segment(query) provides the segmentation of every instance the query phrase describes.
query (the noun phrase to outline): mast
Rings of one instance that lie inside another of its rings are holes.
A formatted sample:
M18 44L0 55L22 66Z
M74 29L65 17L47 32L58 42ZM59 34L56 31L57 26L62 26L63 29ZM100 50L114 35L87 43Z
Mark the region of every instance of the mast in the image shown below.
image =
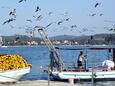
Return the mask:
M52 43L45 34L44 29L43 31L43 27L39 29L38 28L38 32L39 32L42 39L49 49L50 53L50 64L51 70L52 72L54 68L57 68L58 71L62 71L62 64L61 55L60 57L59 52L57 52L53 44Z

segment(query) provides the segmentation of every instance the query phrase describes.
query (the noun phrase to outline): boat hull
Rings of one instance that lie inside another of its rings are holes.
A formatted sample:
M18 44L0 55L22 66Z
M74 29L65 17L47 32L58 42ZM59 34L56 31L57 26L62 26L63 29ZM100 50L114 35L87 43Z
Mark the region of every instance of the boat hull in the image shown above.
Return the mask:
M9 82L15 82L19 80L22 76L30 72L30 67L28 67L24 68L15 70L13 70L2 72L0 74L0 83Z
M102 80L100 79L107 79L105 80L112 79L110 80L115 79L115 71L102 71L100 72L94 72L92 75L92 72L52 72L52 76L55 78L60 79L80 79L87 80L85 79L89 80L87 79L92 79L93 76L93 78L98 80L98 79Z

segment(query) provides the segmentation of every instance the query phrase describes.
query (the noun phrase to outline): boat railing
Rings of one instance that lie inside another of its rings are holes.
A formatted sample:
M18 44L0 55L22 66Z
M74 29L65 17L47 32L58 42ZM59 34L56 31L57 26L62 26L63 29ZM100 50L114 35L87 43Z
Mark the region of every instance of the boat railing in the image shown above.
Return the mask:
M81 70L86 71L92 70L92 68L95 68L97 70L104 70L108 68L103 66L102 67L102 62L95 62L97 63L91 62L87 62L89 63L83 63L83 69ZM79 72L79 66L78 68L77 63L73 62L64 62L63 67L63 71L77 71L78 70Z

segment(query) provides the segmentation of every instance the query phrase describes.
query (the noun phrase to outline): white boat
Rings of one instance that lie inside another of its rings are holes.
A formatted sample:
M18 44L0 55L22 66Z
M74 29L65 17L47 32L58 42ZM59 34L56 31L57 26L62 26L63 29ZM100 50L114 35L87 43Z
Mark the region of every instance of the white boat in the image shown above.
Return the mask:
M102 71L94 72L94 74L92 74L92 71L88 71L90 72L53 72L51 73L54 79L62 79L60 80L69 79L75 79L80 80L78 79L89 80L90 79L91 80L93 76L94 78L95 79L100 80L104 79L102 80L111 80L115 78L115 71Z
M95 79L104 79L102 80L106 79L104 80L110 79L114 79L115 77L115 66L111 69L107 67L108 65L106 67L104 66L89 66L88 68L87 63L86 61L84 67L81 71L81 69L78 69L80 68L76 66L74 67L69 68L71 69L66 69L64 66L65 63L62 60L60 52L62 50L71 50L73 48L69 49L68 47L68 49L57 47L54 46L45 34L45 31L44 33L43 28L39 28L41 29L38 29L38 31L40 34L42 38L42 39L48 47L50 52L50 66L48 71L53 78L56 79L62 79L60 80L67 79L92 79L92 78ZM87 46L84 50L84 47L80 48L74 49L73 50L78 50L82 50L82 51L90 49L91 50L106 50L110 53L107 54L111 53L113 54L112 57L113 61L112 61L115 65L115 46Z
M73 66L68 66L64 68L64 66L62 66L61 72L60 70L53 67L54 68L51 73L52 77L55 79L62 79L60 80L69 79L75 79L79 80L79 79L83 80L87 80L89 79L91 80L93 78L97 80L114 80L115 78L115 61L114 63L115 59L115 46L113 47L108 46L100 47L102 48L95 46L97 47L91 47L86 49L97 50L105 50L112 49L109 51L111 51L113 55L112 54L113 61L109 60L105 60L102 62L100 63L102 64L97 66L95 62L94 65L95 63L95 66L85 67L87 65L84 65L85 68L81 70L75 65ZM103 64L103 66L101 65L105 62L110 62L108 63L112 62L112 67L109 67L109 64L105 66ZM71 48L70 50L72 50Z
M30 72L30 67L25 67L27 68L23 68L14 70L9 70L4 72L0 72L0 83L11 82L17 82L21 77Z

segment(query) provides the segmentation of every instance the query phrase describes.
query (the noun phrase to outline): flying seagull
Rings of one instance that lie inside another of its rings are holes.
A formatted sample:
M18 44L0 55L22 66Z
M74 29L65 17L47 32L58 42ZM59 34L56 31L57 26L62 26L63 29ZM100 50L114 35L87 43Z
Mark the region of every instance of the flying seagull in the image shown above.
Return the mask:
M36 18L37 22L39 19L39 21L43 18L42 15L40 15Z
M72 25L71 28L77 28L77 25Z
M102 16L103 14L102 13L98 16Z
M81 29L84 31L82 32L88 31L88 29L86 28Z
M14 16L15 19L16 17L16 9L14 9L8 14Z
M65 21L69 21L70 19L71 18L67 18L66 20L65 18Z
M52 23L49 24L45 27L46 28L52 25Z
M97 14L95 13L91 14L88 15L90 16L95 16Z
M12 21L17 20L13 18L7 20L2 24L10 23Z
M29 19L25 20L32 23L32 20Z
M42 26L35 26L33 29L39 28L40 29L45 28Z
M9 26L12 28L14 28L14 26L12 25Z
M60 21L56 24L60 25L60 24L64 22L62 21L64 20Z
M37 12L42 9L38 6L37 5L35 12Z
M111 31L115 31L115 29L113 28L111 28L107 30Z
M49 23L45 28L49 27L50 26L54 23L57 23L55 22L51 22L53 23Z
M23 1L27 1L25 0L21 0L17 3L21 3Z
M109 31L115 31L115 30L114 26L113 28L105 27L103 28Z
M102 3L96 3L95 6L95 8L99 5Z
M48 15L51 15L52 13L53 12L49 12Z

